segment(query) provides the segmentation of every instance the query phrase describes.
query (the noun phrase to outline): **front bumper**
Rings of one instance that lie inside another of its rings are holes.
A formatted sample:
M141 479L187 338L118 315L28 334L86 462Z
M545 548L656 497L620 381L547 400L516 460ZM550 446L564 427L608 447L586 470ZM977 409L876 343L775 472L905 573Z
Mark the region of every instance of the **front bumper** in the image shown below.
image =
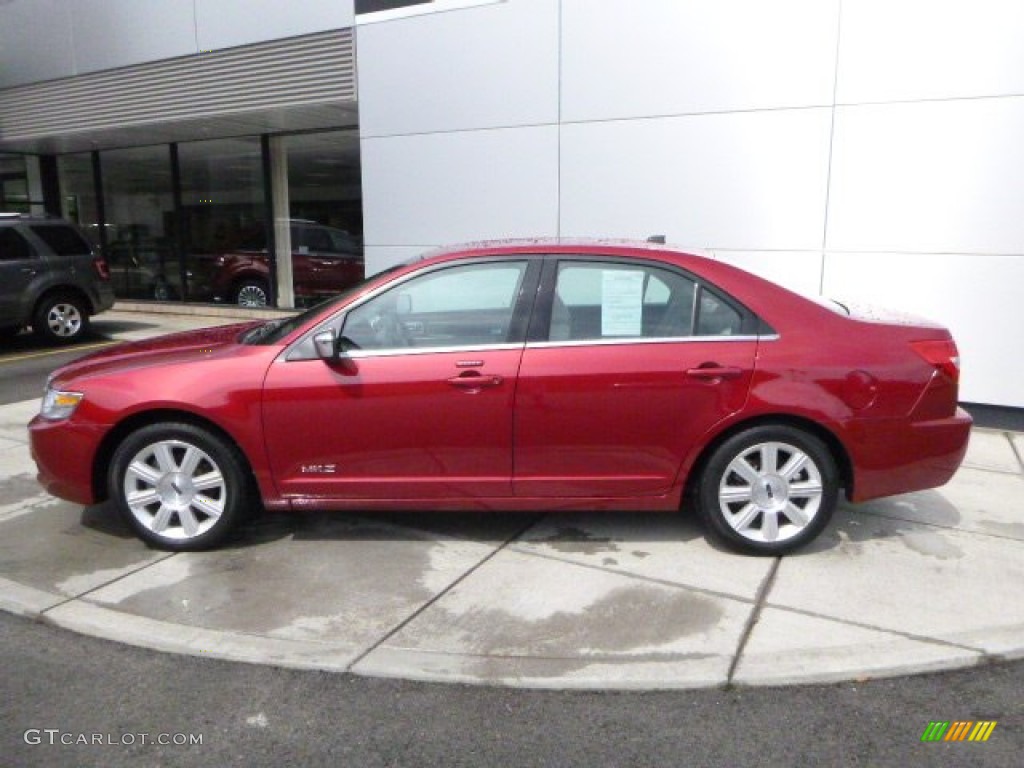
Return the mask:
M41 485L52 495L76 503L86 505L95 503L99 500L94 492L92 475L95 458L105 431L94 425L76 424L72 419L55 421L36 415L28 425L30 451L38 470L37 478Z

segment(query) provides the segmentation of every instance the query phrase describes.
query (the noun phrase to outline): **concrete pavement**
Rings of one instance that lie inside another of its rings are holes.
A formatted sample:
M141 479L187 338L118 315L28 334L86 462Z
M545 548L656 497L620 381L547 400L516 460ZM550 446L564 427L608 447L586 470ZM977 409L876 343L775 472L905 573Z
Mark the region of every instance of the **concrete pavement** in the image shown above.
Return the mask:
M134 538L107 505L84 508L48 497L36 484L24 426L39 405L36 398L0 408L0 607L80 632L167 651L294 667L352 671L356 674L546 688L667 688L836 681L959 667L1024 656L1024 434L975 429L966 464L945 488L855 506L844 504L820 539L802 552L779 559L747 558L709 546L699 522L684 514L268 514L251 524L224 550L176 555L150 550ZM117 311L96 317L96 328L127 339L211 323L210 317L146 316Z

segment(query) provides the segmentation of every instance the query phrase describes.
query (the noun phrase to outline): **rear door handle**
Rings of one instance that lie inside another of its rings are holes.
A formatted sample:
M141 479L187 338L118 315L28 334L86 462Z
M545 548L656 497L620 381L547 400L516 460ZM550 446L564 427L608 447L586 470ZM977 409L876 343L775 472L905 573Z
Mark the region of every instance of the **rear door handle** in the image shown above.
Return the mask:
M467 370L461 374L447 379L447 383L457 388L478 391L485 387L491 387L500 386L503 382L503 377L496 375L483 375L474 370Z
M689 369L685 372L689 377L704 380L711 380L732 379L740 377L743 372L741 368L729 366L722 366L712 363L706 363L698 367Z

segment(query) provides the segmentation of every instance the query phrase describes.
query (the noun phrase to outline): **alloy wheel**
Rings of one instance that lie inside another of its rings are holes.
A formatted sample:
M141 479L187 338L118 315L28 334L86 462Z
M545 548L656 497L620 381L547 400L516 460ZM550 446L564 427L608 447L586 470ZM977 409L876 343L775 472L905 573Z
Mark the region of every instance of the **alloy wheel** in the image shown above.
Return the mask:
M811 525L821 508L824 492L821 469L807 453L788 443L772 441L757 444L747 448L733 458L722 475L718 490L718 500L722 517L732 530L747 540L760 543L783 542L797 536Z
M61 302L51 306L46 316L46 325L53 336L61 338L70 338L75 336L81 331L83 323L83 316L80 310L73 303Z
M167 539L188 540L202 535L215 526L225 510L227 499L227 482L221 469L209 454L193 444L180 440L163 440L145 446L132 457L124 474L123 489L125 503L137 522L149 531Z
M252 284L246 284L239 289L237 296L237 305L245 307L265 307L268 303L268 297L266 292L262 287Z

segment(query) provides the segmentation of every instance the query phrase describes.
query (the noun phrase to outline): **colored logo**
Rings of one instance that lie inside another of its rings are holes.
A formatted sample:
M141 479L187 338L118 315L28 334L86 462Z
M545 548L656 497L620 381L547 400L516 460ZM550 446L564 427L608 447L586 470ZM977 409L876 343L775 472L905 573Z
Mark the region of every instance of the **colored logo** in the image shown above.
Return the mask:
M980 742L987 741L997 725L997 721L931 721L925 729L921 737L921 742L956 741L973 741Z

